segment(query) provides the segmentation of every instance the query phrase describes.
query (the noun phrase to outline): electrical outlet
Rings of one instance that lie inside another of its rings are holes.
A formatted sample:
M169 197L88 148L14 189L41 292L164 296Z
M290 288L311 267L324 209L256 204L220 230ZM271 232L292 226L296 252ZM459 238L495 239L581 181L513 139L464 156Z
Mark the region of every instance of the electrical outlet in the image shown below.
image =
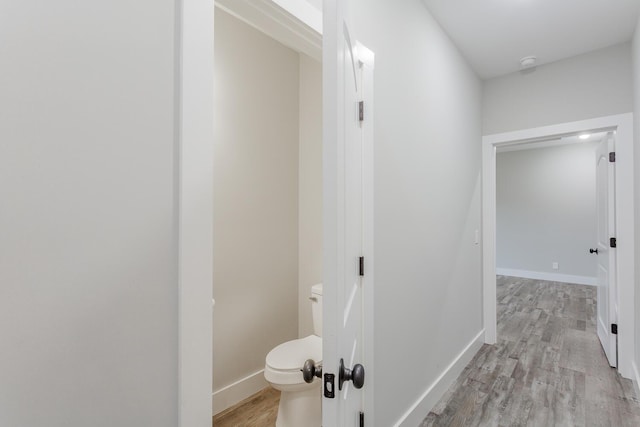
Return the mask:
M559 269L559 265L558 262L553 262L552 264L552 268L555 270L558 270Z

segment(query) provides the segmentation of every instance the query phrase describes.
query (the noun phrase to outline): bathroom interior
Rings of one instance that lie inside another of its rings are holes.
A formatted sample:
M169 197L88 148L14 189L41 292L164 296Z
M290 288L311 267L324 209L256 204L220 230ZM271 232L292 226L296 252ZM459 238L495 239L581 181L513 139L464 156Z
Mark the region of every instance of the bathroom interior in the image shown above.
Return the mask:
M314 335L312 302L318 303L318 285L322 280L322 68L319 54L314 58L285 45L233 15L227 8L215 7L215 44L214 251L213 392L214 423L252 396L273 388L265 378L265 367L268 353L273 360L276 346L295 340L288 348L309 348L304 359L321 357L321 340L317 335L312 343L302 340ZM311 393L317 393L317 411L321 402L319 380ZM295 376L302 378L300 367L295 369Z

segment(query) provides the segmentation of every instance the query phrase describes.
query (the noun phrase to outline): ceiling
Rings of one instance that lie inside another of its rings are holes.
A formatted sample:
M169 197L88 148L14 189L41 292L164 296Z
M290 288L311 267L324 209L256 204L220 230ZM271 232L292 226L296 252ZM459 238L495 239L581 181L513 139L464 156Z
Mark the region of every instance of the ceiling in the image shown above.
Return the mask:
M539 65L552 62L628 41L632 38L640 11L640 0L423 0L426 6L458 47L481 78L486 79L514 72L520 69L520 58L532 55L537 56Z

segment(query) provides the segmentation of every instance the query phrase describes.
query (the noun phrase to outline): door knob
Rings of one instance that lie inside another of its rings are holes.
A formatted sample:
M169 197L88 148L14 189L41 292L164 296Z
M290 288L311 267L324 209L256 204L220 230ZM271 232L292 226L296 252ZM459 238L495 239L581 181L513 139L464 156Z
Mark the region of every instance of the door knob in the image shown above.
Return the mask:
M598 254L598 250L597 248L595 249L590 248L589 251L592 255L593 253Z
M356 389L362 388L364 383L365 377L365 372L364 367L360 364L355 364L352 370L345 367L343 359L340 359L339 376L339 390L342 390L343 383L346 381L353 381L353 384Z
M322 366L316 366L314 360L309 359L304 362L303 368L301 370L303 374L303 378L306 383L312 383L314 379L314 376L320 378L322 377Z

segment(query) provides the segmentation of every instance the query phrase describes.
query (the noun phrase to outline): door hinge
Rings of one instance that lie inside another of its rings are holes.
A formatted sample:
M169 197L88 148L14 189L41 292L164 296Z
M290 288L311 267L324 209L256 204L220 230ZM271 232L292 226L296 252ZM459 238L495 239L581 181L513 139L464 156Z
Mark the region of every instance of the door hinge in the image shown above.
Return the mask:
M359 257L359 276L364 276L364 257Z
M619 325L615 324L611 324L611 333L617 335L617 326Z
M364 119L364 101L359 101L359 120L361 123Z
M609 161L611 162L615 162L616 160L616 153L614 152L610 152L609 155Z
M364 412L360 412L359 415L359 427L364 427Z
M325 373L324 376L324 397L327 398L333 399L335 396L334 386L335 380L335 375L330 373Z
M617 239L615 237L611 237L613 238L610 238L610 247L612 248L616 248L617 246Z

